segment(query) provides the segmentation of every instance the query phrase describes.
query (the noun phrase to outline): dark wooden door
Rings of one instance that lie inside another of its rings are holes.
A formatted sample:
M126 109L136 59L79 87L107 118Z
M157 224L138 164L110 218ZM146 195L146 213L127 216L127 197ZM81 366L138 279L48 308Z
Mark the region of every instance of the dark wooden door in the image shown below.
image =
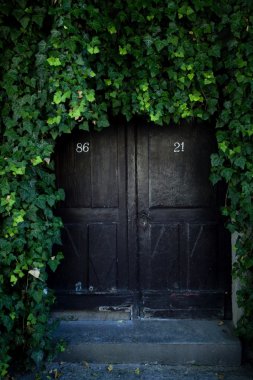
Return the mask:
M109 305L121 304L123 299L127 304L131 304L133 300L127 300L128 278L127 234L126 175L125 129L116 126L101 132L74 131L71 135L66 135L59 140L56 150L56 170L58 187L64 188L66 196L65 200L59 207L56 213L63 218L64 225L63 238L64 261L51 279L51 284L57 291L58 308L84 309L88 308L93 309Z
M53 278L52 285L57 290L58 308L95 309L109 309L132 308L136 316L177 317L223 317L226 304L226 295L229 291L229 249L226 236L218 210L217 192L209 182L210 166L210 155L215 149L214 130L205 126L156 127L142 124L125 128L117 125L101 132L75 131L71 136L67 135L60 139L56 152L56 170L58 185L66 190L66 200L59 207L58 214L62 216L65 226L63 236L65 259Z
M227 237L219 213L219 202L217 190L211 184L209 180L210 170L210 156L215 150L215 138L213 128L200 125L182 125L167 127L139 127L137 135L137 178L139 262L139 281L141 294L140 311L142 316L154 316L158 317L169 316L207 317L223 315L226 301L226 293L229 289L229 244L225 243Z

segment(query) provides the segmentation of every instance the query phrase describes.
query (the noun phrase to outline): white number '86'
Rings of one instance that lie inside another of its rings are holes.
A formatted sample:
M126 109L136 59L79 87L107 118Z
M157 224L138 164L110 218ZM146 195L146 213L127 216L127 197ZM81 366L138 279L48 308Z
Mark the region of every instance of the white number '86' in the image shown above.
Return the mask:
M76 152L78 153L82 153L82 152L86 153L89 152L90 147L89 146L89 142L84 142L86 143L77 143L76 148Z

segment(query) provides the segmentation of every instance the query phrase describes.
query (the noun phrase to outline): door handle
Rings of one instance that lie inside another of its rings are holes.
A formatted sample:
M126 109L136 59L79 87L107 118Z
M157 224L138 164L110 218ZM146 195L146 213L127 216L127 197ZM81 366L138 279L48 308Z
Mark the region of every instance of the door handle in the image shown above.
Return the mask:
M150 219L149 214L144 211L143 211L141 212L140 213L138 218L138 222L139 226L145 230L147 229L145 228L147 228L150 221Z

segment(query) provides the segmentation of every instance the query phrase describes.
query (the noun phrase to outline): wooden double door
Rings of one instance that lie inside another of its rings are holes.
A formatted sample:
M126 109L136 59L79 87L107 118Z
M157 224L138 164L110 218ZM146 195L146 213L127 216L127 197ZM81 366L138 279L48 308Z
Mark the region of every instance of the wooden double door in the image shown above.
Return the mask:
M123 126L121 122L114 122L113 126L100 132L75 131L70 135L63 136L58 142L56 152L56 173L58 186L64 188L67 197L56 211L64 220L63 242L64 260L52 278L52 283L57 295L57 305L58 309L100 310L132 308L134 316L149 317L229 317L230 283L230 257L229 238L224 228L219 211L221 197L218 190L212 186L209 180L210 170L210 155L216 148L213 128L203 125L184 125L159 127L138 122L134 125Z

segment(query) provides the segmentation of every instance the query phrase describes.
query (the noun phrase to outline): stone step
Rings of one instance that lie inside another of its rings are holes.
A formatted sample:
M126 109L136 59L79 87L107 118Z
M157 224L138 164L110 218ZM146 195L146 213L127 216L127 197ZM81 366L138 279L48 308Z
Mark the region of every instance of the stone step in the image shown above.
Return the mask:
M158 320L149 320L87 321L62 321L56 333L57 338L62 338L67 341L68 345L65 352L60 355L59 360L71 362L79 362L84 361L96 363L151 363L156 362L161 364L178 365L186 365L190 364L201 365L239 366L241 362L241 347L239 339L235 337L231 323L227 321L223 322L210 320L196 320L180 319Z

